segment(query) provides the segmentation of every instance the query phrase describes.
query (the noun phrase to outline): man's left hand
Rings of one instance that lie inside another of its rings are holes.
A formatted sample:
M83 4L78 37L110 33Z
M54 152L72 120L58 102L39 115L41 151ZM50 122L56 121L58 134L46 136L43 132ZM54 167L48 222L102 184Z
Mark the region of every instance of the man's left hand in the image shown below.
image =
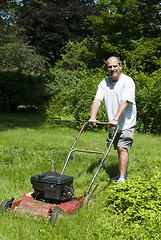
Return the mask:
M118 121L116 120L112 120L108 122L108 127L110 128L111 127L115 127L118 123Z

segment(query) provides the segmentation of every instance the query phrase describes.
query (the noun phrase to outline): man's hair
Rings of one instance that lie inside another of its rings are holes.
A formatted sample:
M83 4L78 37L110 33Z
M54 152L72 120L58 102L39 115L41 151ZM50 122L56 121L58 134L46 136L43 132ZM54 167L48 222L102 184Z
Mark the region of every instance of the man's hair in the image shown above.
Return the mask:
M115 56L112 56L107 59L107 62L109 58L110 59L112 57L116 58L118 60L118 64L121 65L121 61L119 57Z

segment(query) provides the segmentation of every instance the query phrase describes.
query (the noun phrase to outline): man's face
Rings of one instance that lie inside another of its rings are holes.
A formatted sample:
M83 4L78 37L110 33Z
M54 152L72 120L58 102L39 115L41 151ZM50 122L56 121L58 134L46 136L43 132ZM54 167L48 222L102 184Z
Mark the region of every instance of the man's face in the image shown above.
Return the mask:
M110 57L107 61L107 70L110 76L112 81L118 81L121 74L121 70L122 68L121 64L118 63L118 59L115 57Z

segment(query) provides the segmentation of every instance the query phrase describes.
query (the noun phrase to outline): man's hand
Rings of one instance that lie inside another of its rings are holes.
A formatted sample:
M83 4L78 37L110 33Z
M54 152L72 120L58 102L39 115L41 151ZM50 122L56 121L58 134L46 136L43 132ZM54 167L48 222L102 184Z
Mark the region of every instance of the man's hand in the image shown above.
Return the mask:
M115 127L118 123L118 121L116 120L112 120L108 122L108 127L110 128L111 127Z
M97 99L94 99L92 105L91 112L91 116L89 120L88 121L90 125L96 126L98 121L96 120L97 114L98 111L101 103L101 100Z
M90 118L88 121L90 125L96 126L98 121L95 119Z

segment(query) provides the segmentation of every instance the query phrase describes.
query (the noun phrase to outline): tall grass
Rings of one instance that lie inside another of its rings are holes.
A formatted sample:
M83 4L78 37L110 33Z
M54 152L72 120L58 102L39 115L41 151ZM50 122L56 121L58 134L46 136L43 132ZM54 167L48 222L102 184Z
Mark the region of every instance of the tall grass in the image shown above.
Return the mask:
M59 126L50 126L39 119L22 117L7 118L3 116L0 121L0 199L1 203L5 199L13 197L17 200L26 192L32 189L30 181L31 176L51 169L51 164L48 160L54 159L57 171L61 172L64 163L68 153L74 141L74 136L78 135L78 131L67 127ZM100 227L98 219L100 219L103 206L101 202L108 197L108 190L110 186L106 178L116 175L118 171L117 162L117 154L112 148L110 153L98 175L95 182L99 184L98 188L95 193L96 201L95 205L88 208L82 208L75 214L70 217L65 216L64 218L57 222L55 226L51 225L50 222L43 219L37 219L27 216L16 215L8 212L0 216L1 227L0 230L0 239L22 239L20 240L32 239L105 239L105 233L102 231L107 231L106 235L108 239L128 239L129 234L131 239L145 239L149 236L147 230L143 233L144 238L141 238L141 234L133 233L132 227L127 226L122 233L119 227L121 222L117 215L114 221L112 214L111 216L109 212L104 220L109 230L103 228L101 222L102 233L97 234L98 225ZM149 134L141 134L135 133L134 138L134 144L132 150L130 150L130 159L128 168L128 172L130 179L145 178L149 178L155 175L161 168L160 146L161 136L156 136ZM74 176L75 195L78 196L82 195L88 187L95 171L98 165L100 156L93 154L75 153L66 168L65 174ZM106 138L109 136L105 130L98 130L97 132L87 131L81 135L79 142L78 140L77 148L81 148L103 151L106 149ZM150 229L153 227L149 225L145 229ZM115 237L111 234L115 231Z

